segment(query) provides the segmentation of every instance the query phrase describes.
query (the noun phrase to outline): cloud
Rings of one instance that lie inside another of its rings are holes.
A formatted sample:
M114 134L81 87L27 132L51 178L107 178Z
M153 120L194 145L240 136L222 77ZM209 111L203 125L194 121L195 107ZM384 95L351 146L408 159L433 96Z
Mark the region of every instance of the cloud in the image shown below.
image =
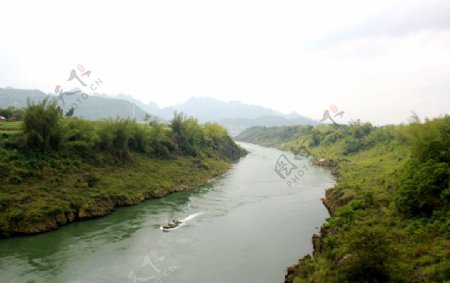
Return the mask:
M378 37L376 38L389 37L402 37L412 33L424 31L440 31L450 29L450 2L445 0L431 0L427 1L413 0L411 1L392 1L391 5L372 15L360 22L349 27L339 28L307 44L308 50L315 50L323 48L329 48L339 44L345 43L363 38Z

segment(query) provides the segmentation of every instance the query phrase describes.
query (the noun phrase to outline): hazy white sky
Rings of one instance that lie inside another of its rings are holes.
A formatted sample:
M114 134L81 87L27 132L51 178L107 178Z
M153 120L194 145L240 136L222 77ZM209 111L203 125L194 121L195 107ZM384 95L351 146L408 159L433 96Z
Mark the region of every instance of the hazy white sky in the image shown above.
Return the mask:
M332 104L345 111L345 118L360 119L378 124L404 122L414 109L421 116L433 117L450 112L450 1L445 0L309 1L263 1L259 0L197 1L46 1L15 1L1 0L0 8L0 87L35 88L52 93L58 84L65 85L71 70L81 63L104 82L99 91L111 94L127 93L146 102L154 101L163 106L184 102L191 96L208 96L227 101L234 100L268 107L284 112L296 111L311 118L320 119L324 110Z

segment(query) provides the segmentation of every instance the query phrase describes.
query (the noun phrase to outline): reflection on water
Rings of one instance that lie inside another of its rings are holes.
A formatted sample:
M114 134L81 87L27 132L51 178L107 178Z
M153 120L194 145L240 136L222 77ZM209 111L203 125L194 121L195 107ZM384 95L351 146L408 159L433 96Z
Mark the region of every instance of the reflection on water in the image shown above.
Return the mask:
M310 238L328 214L320 201L325 189L332 186L335 181L324 168L314 168L302 177L296 185L290 189L272 169L281 151L247 144L243 145L252 152L235 165L227 174L193 190L173 194L167 197L148 201L135 207L120 208L107 217L73 223L55 231L38 235L0 240L0 282L72 282L273 282L282 281L285 268L312 249ZM182 219L197 214L177 230L165 233L160 230L160 226L175 218Z

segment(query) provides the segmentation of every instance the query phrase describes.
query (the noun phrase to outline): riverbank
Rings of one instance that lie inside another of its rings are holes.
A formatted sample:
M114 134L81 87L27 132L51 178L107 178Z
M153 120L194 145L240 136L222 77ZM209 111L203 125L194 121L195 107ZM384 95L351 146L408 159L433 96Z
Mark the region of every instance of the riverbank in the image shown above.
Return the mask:
M55 103L49 103L45 100L37 104L32 103L23 111L23 121L5 123L2 128L14 128L14 131L0 133L0 237L24 234L33 234L52 230L73 221L103 216L113 211L115 207L132 205L140 203L147 199L162 197L170 193L191 188L225 172L233 163L247 152L236 144L224 128L217 124L211 123L200 125L195 118L176 113L169 123L154 121L147 124L128 119L121 119L98 121L91 121L68 117L64 117Z
M225 173L232 165L228 160L211 158L201 159L181 156L167 160L150 158L141 154L135 154L130 160L124 163L115 165L95 166L79 160L52 158L41 162L34 171L18 170L17 175L9 176L7 185L3 182L0 197L0 204L2 211L0 218L0 235L4 237L23 234L33 234L53 230L70 222L108 215L117 207L135 205L149 199L163 197L170 193L186 190L206 182L210 179Z
M323 202L331 215L320 229L320 233L312 237L314 251L312 255L306 255L295 264L287 268L285 283L323 282L444 282L450 278L450 218L448 207L448 194L449 168L448 153L449 131L449 116L422 123L418 120L411 125L376 128L368 124L355 123L349 126L322 126L314 128L300 127L280 127L276 129L254 129L245 135L243 141L251 142L255 140L268 144L276 141L286 149L296 152L305 150L319 159L333 160L337 176L337 186L327 190ZM273 138L269 133L281 134L278 138ZM288 137L282 132L295 133Z
M399 144L390 144L386 145L379 145L369 150L359 152L350 156L344 156L336 146L316 148L315 151L321 150L323 157L338 160L335 169L337 173L337 185L327 190L323 200L324 205L330 213L330 217L321 228L319 235L313 235L312 239L314 254L304 256L298 263L287 268L285 283L311 282L308 280L324 280L335 283L329 278L332 266L328 267L323 266L327 264L347 268L345 265L352 266L355 254L367 252L362 249L359 251L354 248L362 248L363 242L357 242L365 239L376 242L382 238L380 246L374 246L374 257L379 249L384 249L387 257L391 251L399 249L400 245L404 254L396 254L391 256L400 259L405 260L408 244L404 242L394 247L392 241L401 234L400 227L394 228L400 221L390 207L393 196L393 188L398 185L397 175L407 160L408 152L406 147ZM347 235L349 225L358 225L354 230L357 234ZM400 276L404 276L405 269L399 267ZM369 232L364 238L359 230ZM389 226L393 227L391 233L384 230ZM385 282L397 281L389 279ZM348 246L339 249L338 246ZM336 279L340 276L335 273ZM373 239L367 238L373 235Z

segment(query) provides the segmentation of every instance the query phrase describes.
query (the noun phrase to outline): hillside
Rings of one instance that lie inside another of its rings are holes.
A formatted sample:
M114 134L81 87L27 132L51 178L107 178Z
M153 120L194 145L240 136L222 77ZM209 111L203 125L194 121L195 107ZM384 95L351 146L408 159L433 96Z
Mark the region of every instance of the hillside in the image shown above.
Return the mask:
M251 119L247 118L234 118L224 119L219 122L229 130L231 135L238 135L245 130L249 128L260 126L268 127L283 126L309 125L314 125L318 123L313 120L304 117L287 119L283 117L277 116L265 116Z
M410 125L374 127L368 123L355 122L347 126L322 125L313 127L252 128L242 133L237 139L279 147L296 152L306 152L318 159L325 159L324 164L332 164L332 172L338 176L338 184L327 191L323 201L331 216L321 228L320 234L313 237L314 253L303 258L296 264L288 268L285 282L448 282L450 278L450 168L449 164L450 116L422 122L414 116Z

